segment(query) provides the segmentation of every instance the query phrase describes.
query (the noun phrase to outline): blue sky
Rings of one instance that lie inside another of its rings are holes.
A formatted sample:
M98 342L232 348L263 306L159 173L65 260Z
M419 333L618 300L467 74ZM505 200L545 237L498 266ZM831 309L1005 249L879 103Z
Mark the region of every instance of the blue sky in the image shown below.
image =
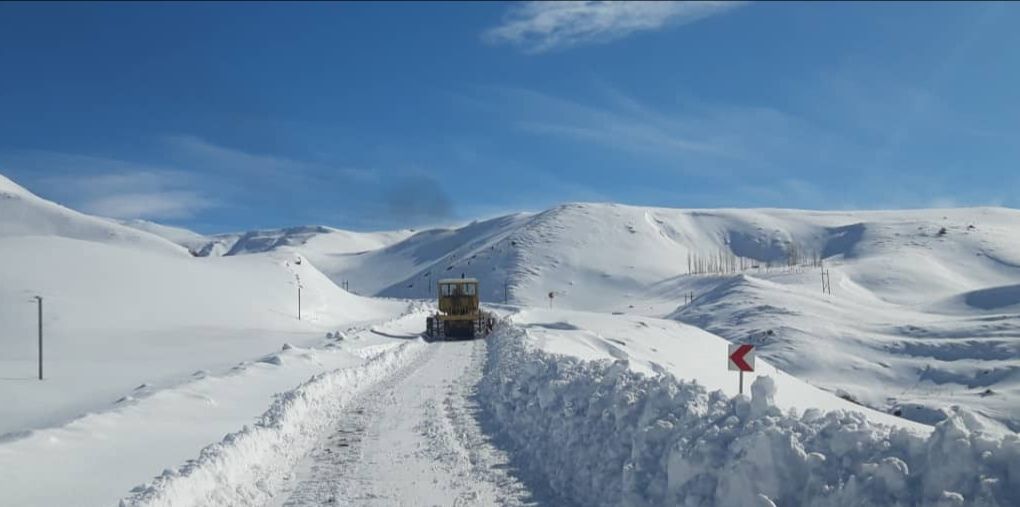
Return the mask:
M173 3L45 4L0 2L0 171L43 196L90 213L127 218L140 217L210 232L304 224L323 224L363 230L450 223L517 210L538 210L566 201L606 201L677 207L789 207L837 209L1020 204L1020 3L571 3L384 3Z

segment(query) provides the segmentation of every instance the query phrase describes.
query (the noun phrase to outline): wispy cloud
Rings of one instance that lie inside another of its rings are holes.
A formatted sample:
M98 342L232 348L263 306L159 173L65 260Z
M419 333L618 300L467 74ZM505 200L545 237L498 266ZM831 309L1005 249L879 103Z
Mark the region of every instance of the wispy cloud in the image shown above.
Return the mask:
M853 159L842 156L851 151L846 139L801 116L775 108L760 106L725 105L690 99L681 104L659 104L656 108L605 85L602 100L559 97L528 89L501 87L483 89L479 92L483 99L469 101L482 108L489 108L516 128L546 138L558 138L625 155L644 167L667 167L676 172L703 176L710 173L719 178L734 178L744 175L756 176L768 170L773 176L787 174L810 163L822 168L850 169Z
M191 218L199 212L211 206L211 202L200 194L196 192L186 191L164 191L152 193L128 193L104 196L99 197L84 204L83 210L97 215L116 218L174 219Z
M377 175L373 171L343 167L336 167L318 163L271 155L246 151L215 144L199 137L188 135L171 135L162 139L171 152L183 163L200 165L208 169L253 177L269 178L273 185L284 185L287 181L302 180L321 174L327 174L331 176L359 182L377 182Z
M0 170L41 196L87 213L115 218L161 220L211 224L210 220L235 220L239 217L262 213L270 208L291 213L277 222L258 224L264 226L287 225L294 223L320 223L328 217L334 217L344 225L381 217L386 220L380 227L396 224L412 224L448 218L452 212L451 200L436 200L442 193L441 185L434 179L408 178L373 169L365 169L327 160L295 158L228 146L197 136L180 134L159 136L151 140L143 163L116 157L38 150L0 151ZM416 197L406 203L393 200L400 195Z
M654 30L693 22L740 6L742 2L718 1L678 1L674 2L644 1L529 1L511 8L500 25L484 32L483 39L491 43L515 45L530 53L538 53L588 44L605 43L623 38L635 32Z
M579 141L613 146L634 152L655 153L665 153L712 154L723 157L733 157L733 152L704 134L703 128L683 119L672 118L647 108L630 98L615 105L591 105L526 89L502 87L494 90L511 108L517 111L516 125L523 130L538 134L563 137ZM624 96L618 93L615 98L619 99Z
M38 178L29 178L44 195L88 213L117 218L174 219L189 218L220 204L199 188L191 174L174 169L106 157L45 151L22 151L4 155L5 164L27 174L46 174Z
M63 155L80 161L87 159L93 163L93 168L104 172L81 171L51 178L47 183L50 188L57 186L78 196L79 202L76 206L83 212L114 218L175 219L190 218L219 204L197 187L197 183L190 174L176 170L163 169L137 165L118 160L78 155ZM79 164L78 169L85 169Z

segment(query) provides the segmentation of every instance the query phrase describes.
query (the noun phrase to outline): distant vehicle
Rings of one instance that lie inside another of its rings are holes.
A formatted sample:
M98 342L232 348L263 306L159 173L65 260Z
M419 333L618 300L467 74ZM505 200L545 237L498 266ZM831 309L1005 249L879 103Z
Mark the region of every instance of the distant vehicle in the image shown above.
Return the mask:
M493 316L487 312L481 310L479 304L479 283L477 279L471 278L443 279L438 281L438 303L439 311L427 318L426 327L426 334L429 338L445 340L458 339L472 339L486 336L492 329L494 322Z

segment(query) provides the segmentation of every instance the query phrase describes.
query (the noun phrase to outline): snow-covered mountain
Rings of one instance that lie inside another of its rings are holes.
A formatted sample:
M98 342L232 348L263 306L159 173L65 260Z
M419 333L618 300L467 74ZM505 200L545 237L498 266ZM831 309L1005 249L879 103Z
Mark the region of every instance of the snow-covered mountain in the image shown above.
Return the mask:
M474 223L459 228L424 230L397 242L361 252L333 252L328 245L309 241L285 247L303 255L338 284L346 280L359 293L396 297L429 298L436 278L466 276L480 278L485 301L582 310L665 316L697 325L734 341L754 341L763 355L785 370L850 399L927 423L944 417L939 409L955 404L971 407L988 419L1020 429L1020 360L1020 211L992 208L841 212L786 210L686 210L603 204L566 204L538 214L516 214ZM827 271L832 294L822 294L822 268Z
M278 229L255 230L239 233L228 233L205 236L183 228L171 227L144 220L124 220L121 224L157 235L185 247L196 256L227 256L267 252L288 247L303 247L313 255L320 252L332 255L364 252L384 247L404 239L412 234L414 230L406 230L375 232L362 232L350 231L324 226L301 226Z
M208 236L144 221L120 222L81 214L37 197L0 177L0 403L0 487L8 501L19 505L106 504L123 497L126 505L247 503L276 494L312 448L349 416L344 407L363 391L406 429L468 424L433 435L447 446L470 434L473 457L409 439L407 447L432 449L414 462L425 470L456 455L458 470L473 470L474 457L510 452L563 497L616 504L622 493L654 505L700 498L740 504L837 498L852 504L875 504L894 497L910 504L960 499L1015 505L1012 470L1020 456L1013 433L1020 418L1020 212L994 208L868 212L822 212L787 210L685 210L601 204L566 204L538 214L515 214L448 229L359 233L318 226ZM339 288L344 281L360 294L429 299L436 278L463 276L481 278L483 298L507 318L489 341L433 347L415 338L424 325L424 303L355 296ZM726 340L755 343L763 359L752 377L752 399L735 397L735 375L724 368ZM46 299L46 382L35 381L35 294ZM487 393L478 401L511 445L497 452L471 423L475 392ZM446 472L419 483L447 491ZM388 393L394 388L413 401L394 406ZM296 319L298 280L301 286L302 320ZM432 402L416 400L428 383ZM823 295L823 271L831 282Z
M992 208L887 212L817 212L790 210L683 210L602 204L567 204L536 215L515 215L472 224L456 230L426 231L397 244L364 254L346 270L372 272L380 294L396 296L424 295L419 283L432 273L465 274L487 281L485 295L490 301L502 300L504 282L509 278L512 299L523 304L543 305L552 290L559 305L586 310L615 309L616 304L690 272L689 259L718 266L733 262L733 275L742 261L747 269L788 264L808 265L818 258L857 266L851 276L882 299L900 303L916 300L916 293L939 298L995 285L1020 263L1020 211ZM897 270L885 270L888 258L903 258Z
M169 226L147 220L137 219L131 219L129 220L114 220L118 223L124 226L139 230L161 237L186 248L194 254L202 250L212 240L208 237L184 228Z

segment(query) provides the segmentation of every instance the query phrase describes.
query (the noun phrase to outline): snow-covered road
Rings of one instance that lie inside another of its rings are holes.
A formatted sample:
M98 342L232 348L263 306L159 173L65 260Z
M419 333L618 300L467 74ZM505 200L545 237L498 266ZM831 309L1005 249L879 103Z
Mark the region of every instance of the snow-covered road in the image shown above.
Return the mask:
M534 500L526 487L508 473L507 457L488 442L479 426L474 391L482 372L486 343L480 340L468 342L443 342L430 344L425 352L359 397L333 431L298 465L277 496L273 506L348 505L533 505Z

